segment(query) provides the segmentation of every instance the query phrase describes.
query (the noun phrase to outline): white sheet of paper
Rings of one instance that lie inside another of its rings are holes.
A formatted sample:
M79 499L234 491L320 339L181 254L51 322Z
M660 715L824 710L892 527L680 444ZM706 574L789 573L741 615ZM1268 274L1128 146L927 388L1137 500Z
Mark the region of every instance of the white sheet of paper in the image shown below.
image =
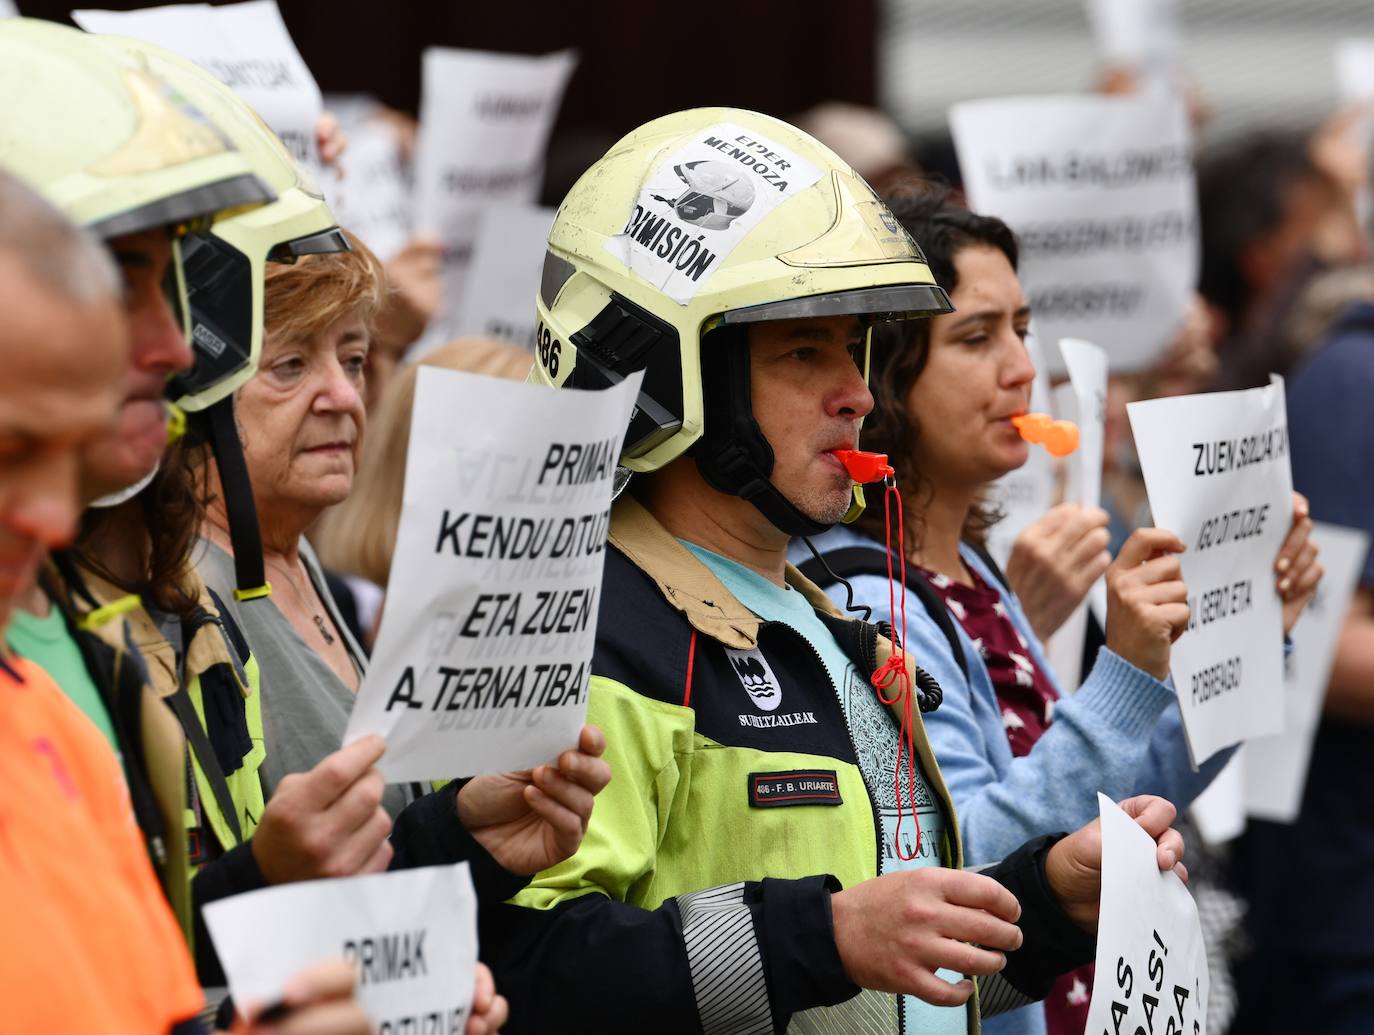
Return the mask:
M1286 727L1283 735L1255 740L1245 746L1245 801L1250 816L1291 824L1300 810L1313 745L1337 643L1351 600L1359 581L1370 542L1364 531L1315 522L1312 534L1325 574L1317 592L1292 631L1293 651L1289 659L1284 700Z
M318 153L315 144L315 128L322 111L322 92L291 39L275 0L251 0L217 7L202 3L165 6L131 11L77 10L71 13L78 26L91 32L128 36L161 46L198 63L236 91L262 118L315 179L319 179Z
M265 1005L279 999L288 981L302 970L327 958L345 958L358 970L357 999L379 1031L464 1031L473 993L477 955L476 899L467 862L360 876L284 884L226 898L205 906L205 920L237 1003Z
M1107 64L1128 66L1136 70L1148 84L1171 81L1179 61L1181 33L1179 25L1178 0L1087 0L1086 8L1102 60Z
M1192 612L1189 628L1173 646L1171 667L1192 759L1198 765L1223 747L1259 736L1276 734L1283 729L1283 666L1281 601L1275 588L1273 563L1290 526L1293 503L1283 380L1275 377L1269 386L1251 390L1166 398L1128 404L1128 413L1156 527L1173 530L1188 548L1179 558Z
M1374 38L1346 38L1337 44L1335 54L1335 68L1339 95L1344 102L1374 99Z
M364 96L330 97L326 101L348 140L348 146L340 162L344 176L326 176L322 182L330 206L339 224L354 233L385 263L402 251L410 234L412 195L409 171L401 153L400 140L394 128L378 116L377 102Z
M606 248L616 259L682 305L690 302L748 233L779 205L819 181L823 172L778 142L734 124L719 123L701 130L691 142L664 156L644 181L633 209L627 213L623 232L607 241Z
M557 210L519 203L495 203L483 209L474 245L472 265L465 284L463 302L458 308L455 336L478 335L497 338L531 349L535 348L536 296L539 288L548 237Z
M1158 870L1155 843L1142 828L1106 796L1099 794L1102 841L1102 887L1094 988L1085 1031L1129 1034L1138 1030L1179 1035L1205 1035L1210 982L1204 943L1196 906L1186 886L1175 873Z
M1105 351L1097 345L1078 339L1060 339L1059 350L1071 379L1054 390L1056 416L1077 423L1081 439L1078 449L1065 459L1066 473L1065 501L1078 503L1087 508L1100 506L1107 377L1107 360ZM1048 660L1065 692L1075 692L1083 677L1083 650L1088 620L1088 603L1086 598L1046 644Z
M1210 845L1224 844L1243 834L1246 824L1246 811L1245 800L1248 765L1246 759L1249 743L1241 746L1208 786L1193 802L1190 808L1190 814L1203 840Z
M564 51L536 57L433 47L425 49L422 66L422 91L415 171L416 227L437 234L445 243L444 303L432 333L442 341L454 336L483 206L498 202L535 202L548 140L568 81L577 63L576 52Z
M1024 97L966 102L951 107L950 123L969 202L973 210L1003 218L1019 236L1021 254L1019 271L1040 333L1046 340L1075 337L1105 344L1113 371L1147 368L1166 349L1184 318L1199 272L1196 195L1189 126L1182 101L1169 93L1153 92L1133 97L1083 96Z
M993 482L989 490L989 499L1004 515L989 531L986 548L1004 571L1016 537L1028 526L1043 516L1056 503L1056 464L1041 447L1031 446L1026 463ZM1031 334L1026 340L1026 347L1036 370L1029 406L1032 412L1053 413L1053 401L1047 372L1048 366L1033 325Z
M438 779L522 769L551 760L575 743L585 716L614 470L643 373L601 392L567 391L425 366L418 373L401 517L379 637L345 734L345 744L372 732L384 735L389 747L378 766L389 782Z

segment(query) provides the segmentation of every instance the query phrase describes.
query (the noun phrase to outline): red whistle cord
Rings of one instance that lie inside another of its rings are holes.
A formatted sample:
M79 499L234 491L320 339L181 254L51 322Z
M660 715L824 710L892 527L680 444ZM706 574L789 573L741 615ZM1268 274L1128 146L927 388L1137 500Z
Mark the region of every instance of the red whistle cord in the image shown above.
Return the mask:
M884 509L887 555L890 623L894 630L892 655L872 674L872 682L881 701L887 706L900 708L899 744L894 773L894 789L898 805L897 825L894 831L894 848L900 861L912 861L920 856L922 833L916 806L916 789L914 729L914 689L906 665L905 644L907 636L906 597L906 559L904 545L904 514L901 498L894 479L890 472L885 478ZM917 835L915 851L910 854L904 852L900 837L906 804L903 799L901 783L903 754L906 762L907 798ZM896 512L898 551L898 578L894 579L892 540L894 505ZM900 635L896 633L898 612L901 616ZM894 687L895 691L890 698L884 693ZM900 587L900 606L897 601Z

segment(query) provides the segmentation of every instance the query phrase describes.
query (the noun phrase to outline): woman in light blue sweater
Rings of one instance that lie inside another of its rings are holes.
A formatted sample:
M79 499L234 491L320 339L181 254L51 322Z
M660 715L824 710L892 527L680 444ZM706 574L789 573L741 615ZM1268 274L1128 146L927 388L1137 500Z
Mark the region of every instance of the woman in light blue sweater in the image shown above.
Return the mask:
M973 865L996 860L1031 836L1079 827L1096 816L1098 790L1116 799L1139 793L1161 794L1183 809L1204 789L1230 756L1225 751L1194 772L1190 764L1174 690L1168 682L1170 644L1187 627L1188 609L1177 557L1184 545L1169 531L1143 528L1132 535L1109 570L1106 644L1077 694L1066 696L1047 661L1040 641L1018 599L976 548L991 521L982 499L990 482L1025 462L1028 448L1008 419L1026 411L1034 369L1023 345L1030 314L1016 271L1017 242L1003 222L969 213L931 189L892 199L893 210L924 251L938 282L951 293L955 313L900 325L901 340L874 341L870 383L878 406L865 425L863 448L890 454L905 496L907 557L956 619L947 632L910 589L906 607L908 646L945 690L943 705L923 718L958 811L966 857ZM1287 631L1310 596L1320 572L1306 538L1310 523L1301 507L1276 565ZM855 529L837 528L814 542L826 555L847 547L882 547L883 519L880 511ZM886 576L859 575L851 579L855 600L885 619L889 597ZM1045 1012L1037 1006L988 1022L986 1032L1028 1035L1045 1031ZM1060 1005L1087 1007L1087 978L1062 990L1066 1005L1047 1001L1053 1032L1070 1030L1072 1010L1056 1018ZM1094 566L1103 547L1086 524L1081 542L1065 542L1064 549ZM829 591L843 604L843 586ZM810 556L799 543L795 561Z

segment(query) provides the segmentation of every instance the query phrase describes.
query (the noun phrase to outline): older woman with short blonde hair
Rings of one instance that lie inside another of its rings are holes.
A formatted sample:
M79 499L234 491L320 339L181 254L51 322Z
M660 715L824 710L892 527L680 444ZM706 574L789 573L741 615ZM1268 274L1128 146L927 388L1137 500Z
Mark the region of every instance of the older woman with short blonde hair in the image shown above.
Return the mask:
M264 674L263 723L267 755L260 774L266 796L289 773L307 770L339 746L365 666L365 654L345 626L303 533L326 508L345 500L352 488L366 422L363 393L371 329L388 296L384 268L368 248L350 234L351 251L303 257L293 264L269 263L264 306L265 337L257 374L238 390L234 406L260 527L269 597L236 602L234 558L225 503L212 459L205 459L209 501L196 560L203 578L234 611ZM399 787L387 790L386 811L396 815L406 802Z

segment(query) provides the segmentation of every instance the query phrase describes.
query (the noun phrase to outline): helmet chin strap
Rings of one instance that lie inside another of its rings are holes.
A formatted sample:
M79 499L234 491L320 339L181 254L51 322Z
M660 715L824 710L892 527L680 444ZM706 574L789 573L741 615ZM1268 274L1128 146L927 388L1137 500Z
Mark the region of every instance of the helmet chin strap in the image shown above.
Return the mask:
M193 416L193 423L201 439L209 442L217 465L233 551L236 579L235 598L242 601L270 596L271 589L266 580L261 535L251 484L234 416L234 398L232 394Z
M781 493L770 480L775 461L774 452L753 417L747 328L727 325L713 330L702 340L701 355L703 401L703 434L690 450L705 481L718 491L747 500L781 531L792 537L819 535L833 526L808 517Z
M144 490L155 478L160 468L160 459L158 465L132 485L92 501L88 506L92 508L106 509L118 506L131 499Z

